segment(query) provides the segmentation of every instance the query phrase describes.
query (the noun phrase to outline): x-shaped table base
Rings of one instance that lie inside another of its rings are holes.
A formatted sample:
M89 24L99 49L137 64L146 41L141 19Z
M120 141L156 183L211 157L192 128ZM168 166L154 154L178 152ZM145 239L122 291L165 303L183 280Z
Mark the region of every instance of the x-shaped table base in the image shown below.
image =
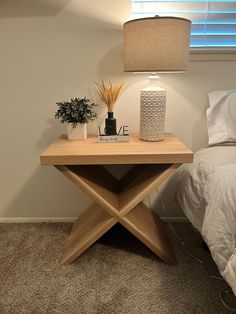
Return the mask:
M176 260L166 224L150 209L141 201L175 171L179 164L154 164L152 165L135 165L118 181L103 165L54 166L79 187L93 198L95 201L74 223L70 234L67 241L62 261L63 264L69 264L78 257L114 225L119 222L165 262L169 264L176 264Z

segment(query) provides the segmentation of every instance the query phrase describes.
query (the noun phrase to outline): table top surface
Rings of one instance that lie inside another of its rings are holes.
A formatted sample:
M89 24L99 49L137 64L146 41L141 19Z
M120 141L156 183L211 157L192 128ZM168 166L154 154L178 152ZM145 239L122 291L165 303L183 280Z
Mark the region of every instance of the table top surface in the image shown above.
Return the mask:
M152 164L175 163L191 163L193 159L193 152L185 146L178 138L173 135L168 133L165 136L164 140L157 142L148 142L140 140L138 134L132 134L130 142L108 143L98 143L97 136L93 135L88 136L87 140L83 141L69 141L66 136L61 136L40 155L41 165L67 165L116 164Z

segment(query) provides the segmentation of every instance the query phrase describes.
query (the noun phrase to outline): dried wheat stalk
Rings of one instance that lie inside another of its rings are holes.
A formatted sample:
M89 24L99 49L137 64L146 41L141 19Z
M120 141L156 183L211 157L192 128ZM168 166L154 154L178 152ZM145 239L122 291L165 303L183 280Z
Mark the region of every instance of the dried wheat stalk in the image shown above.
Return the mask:
M112 85L111 80L106 86L103 80L98 83L96 82L94 83L98 86L97 91L98 94L103 103L105 103L108 109L108 112L113 112L115 103L121 91L124 86L124 84L119 84L115 86Z

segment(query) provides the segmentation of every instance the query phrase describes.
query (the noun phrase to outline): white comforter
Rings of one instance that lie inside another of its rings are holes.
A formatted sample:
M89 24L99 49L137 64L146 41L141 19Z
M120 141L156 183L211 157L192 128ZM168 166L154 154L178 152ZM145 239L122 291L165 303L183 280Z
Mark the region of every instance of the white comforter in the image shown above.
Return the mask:
M192 223L201 233L211 252L213 258L218 267L221 274L229 284L236 295L236 146L220 146L218 147L211 147L201 150L195 154L193 164L186 164L179 169L179 184L177 192L177 198L181 207L188 218Z

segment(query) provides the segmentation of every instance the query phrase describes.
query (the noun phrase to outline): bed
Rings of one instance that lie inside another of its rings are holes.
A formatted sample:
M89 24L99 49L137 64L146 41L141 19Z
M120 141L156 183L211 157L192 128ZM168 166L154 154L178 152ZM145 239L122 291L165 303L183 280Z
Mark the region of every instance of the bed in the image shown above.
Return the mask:
M236 146L221 147L212 147L201 150L195 153L194 160L192 164L182 166L178 174L179 178L179 185L177 191L177 199L185 215L200 233L210 249L213 258L221 274L231 287L236 296Z
M213 105L218 105L221 111L219 115L221 127L215 125L219 122L216 117L213 117L208 111L208 125L209 143L211 146L200 150L194 154L194 160L192 164L184 165L178 170L178 177L177 200L185 215L200 233L208 246L214 260L222 276L229 284L236 296L236 139L232 135L233 133L229 122L224 115L230 114L225 111L222 114L222 108L225 101L231 104L231 112L233 107L236 113L236 92L233 91L233 98L229 99L225 95L232 95L229 91L225 92L220 91L213 95L210 110L216 110ZM230 129L230 134L222 136L223 129L222 126L225 122L226 131ZM235 131L236 125L234 120L233 132ZM219 135L217 138L217 131Z

